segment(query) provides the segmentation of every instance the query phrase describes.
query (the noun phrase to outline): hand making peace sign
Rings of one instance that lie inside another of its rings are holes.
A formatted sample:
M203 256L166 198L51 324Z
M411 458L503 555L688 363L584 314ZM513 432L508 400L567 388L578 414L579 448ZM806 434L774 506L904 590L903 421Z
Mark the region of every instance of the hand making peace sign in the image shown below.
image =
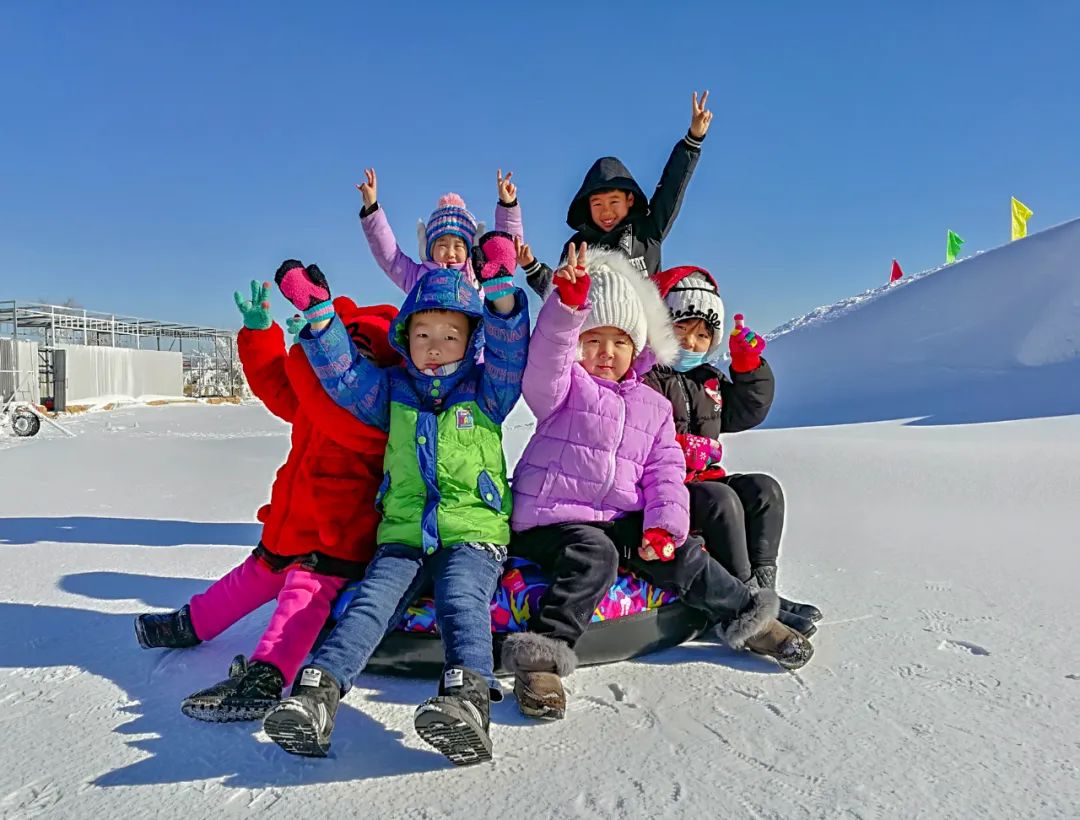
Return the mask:
M697 139L701 139L705 137L709 128L713 116L713 112L707 110L706 107L709 91L705 90L702 95L699 103L698 94L695 90L692 96L692 119L689 131L692 136Z
M557 270L554 276L554 285L563 304L575 308L580 308L586 301L589 291L591 280L585 269L585 262L587 250L587 243L582 242L579 249L572 242L568 245L565 263Z

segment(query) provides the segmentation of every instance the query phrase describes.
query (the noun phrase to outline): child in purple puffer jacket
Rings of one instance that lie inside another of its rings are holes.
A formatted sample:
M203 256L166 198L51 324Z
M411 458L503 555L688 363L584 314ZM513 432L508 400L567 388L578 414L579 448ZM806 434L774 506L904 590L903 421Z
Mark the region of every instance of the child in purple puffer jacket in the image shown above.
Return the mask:
M655 361L672 362L677 348L669 314L654 284L638 273L620 252L577 250L572 246L535 323L522 391L538 425L514 472L511 552L547 568L554 580L529 623L530 632L510 635L502 647L502 665L515 675L515 694L523 715L551 719L565 716L565 694L560 680L576 668L574 646L586 628L593 610L613 583L620 563L659 588L677 593L685 604L706 613L712 623L722 625L727 644L771 656L787 669L799 668L811 658L813 648L805 638L777 621L778 599L771 589L752 590L704 552L700 539L689 538L689 497L684 482L686 461L676 439L670 402L640 379Z
M476 287L477 283L470 256L475 236L485 233L459 194L449 193L443 196L426 224L422 222L417 226L421 261L417 262L404 253L398 243L384 211L379 205L376 171L371 167L365 171L365 182L356 186L363 198L363 207L360 212L361 224L376 262L400 289L409 294L420 279L430 271L446 268L465 271L467 279ZM500 168L497 178L499 202L496 209L495 230L509 234L519 242L523 239L521 210L517 200L517 186L511 181L512 172L503 175Z

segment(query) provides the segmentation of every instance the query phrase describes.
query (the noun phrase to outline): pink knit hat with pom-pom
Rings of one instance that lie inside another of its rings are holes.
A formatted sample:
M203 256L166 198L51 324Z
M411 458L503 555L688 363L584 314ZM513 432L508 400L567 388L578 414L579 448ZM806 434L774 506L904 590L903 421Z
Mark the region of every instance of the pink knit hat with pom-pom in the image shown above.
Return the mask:
M468 249L472 247L478 226L475 218L467 208L462 197L455 193L449 193L440 198L436 209L431 215L427 223L425 233L427 258L431 259L432 247L438 238L445 235L454 235L460 237L465 243Z

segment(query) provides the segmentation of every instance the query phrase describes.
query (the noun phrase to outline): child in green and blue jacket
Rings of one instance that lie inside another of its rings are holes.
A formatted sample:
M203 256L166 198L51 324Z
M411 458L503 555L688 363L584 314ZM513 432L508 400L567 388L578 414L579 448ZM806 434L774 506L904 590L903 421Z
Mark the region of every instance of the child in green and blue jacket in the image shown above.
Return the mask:
M388 432L383 481L375 503L382 513L376 553L336 627L298 677L290 697L266 716L264 728L289 753L325 756L339 699L367 662L390 625L395 624L426 580L434 580L438 628L447 658L438 695L419 707L414 721L419 735L458 765L490 759L489 706L499 687L494 679L489 605L505 561L511 504L500 426L519 398L529 343L529 323L525 295L511 282L516 258L513 237L493 231L478 241L474 265L487 298L480 295L461 270L432 270L411 290L390 330L391 343L405 358L405 365L382 370L359 355L344 326L326 306L330 292L318 267L287 261L276 277L282 290L311 323L298 336L320 381L333 399L363 422Z

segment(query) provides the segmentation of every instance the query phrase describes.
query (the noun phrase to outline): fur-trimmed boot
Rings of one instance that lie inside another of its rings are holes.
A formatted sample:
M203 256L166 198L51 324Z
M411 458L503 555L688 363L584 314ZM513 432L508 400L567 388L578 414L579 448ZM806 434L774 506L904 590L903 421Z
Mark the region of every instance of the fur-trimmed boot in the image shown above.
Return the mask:
M501 657L503 666L515 675L514 691L521 713L526 716L541 719L552 720L565 718L566 698L561 678L570 675L576 668L578 659L573 649L564 642L535 633L524 632L510 634L503 643Z
M190 718L210 722L229 722L258 720L280 702L284 679L282 672L274 665L263 661L248 662L245 656L237 655L230 666L228 678L210 687L185 698L181 705L181 711Z
M341 687L332 675L321 669L309 666L301 669L292 688L290 696L268 712L263 723L263 729L270 738L290 754L312 757L326 757L330 748L330 736L334 727L336 713L341 699Z
M439 689L439 695L426 701L417 708L414 717L414 727L421 738L457 765L468 765L488 761L492 759L492 744L489 733L490 721L490 689L484 677L471 670L459 667L449 667L444 670Z
M823 619L823 614L816 606L804 603L800 603L779 597L781 611L788 612L816 623ZM777 566L761 566L753 569L748 585L752 588L776 590Z
M180 609L167 613L157 613L138 615L135 620L135 628L137 639L143 649L157 648L189 648L201 643L195 632L191 619L189 604Z
M732 649L748 649L753 652L773 658L785 669L797 669L805 665L813 655L813 647L807 638L776 620L779 613L779 599L774 591L765 589L754 591L749 605L723 629L723 638Z

